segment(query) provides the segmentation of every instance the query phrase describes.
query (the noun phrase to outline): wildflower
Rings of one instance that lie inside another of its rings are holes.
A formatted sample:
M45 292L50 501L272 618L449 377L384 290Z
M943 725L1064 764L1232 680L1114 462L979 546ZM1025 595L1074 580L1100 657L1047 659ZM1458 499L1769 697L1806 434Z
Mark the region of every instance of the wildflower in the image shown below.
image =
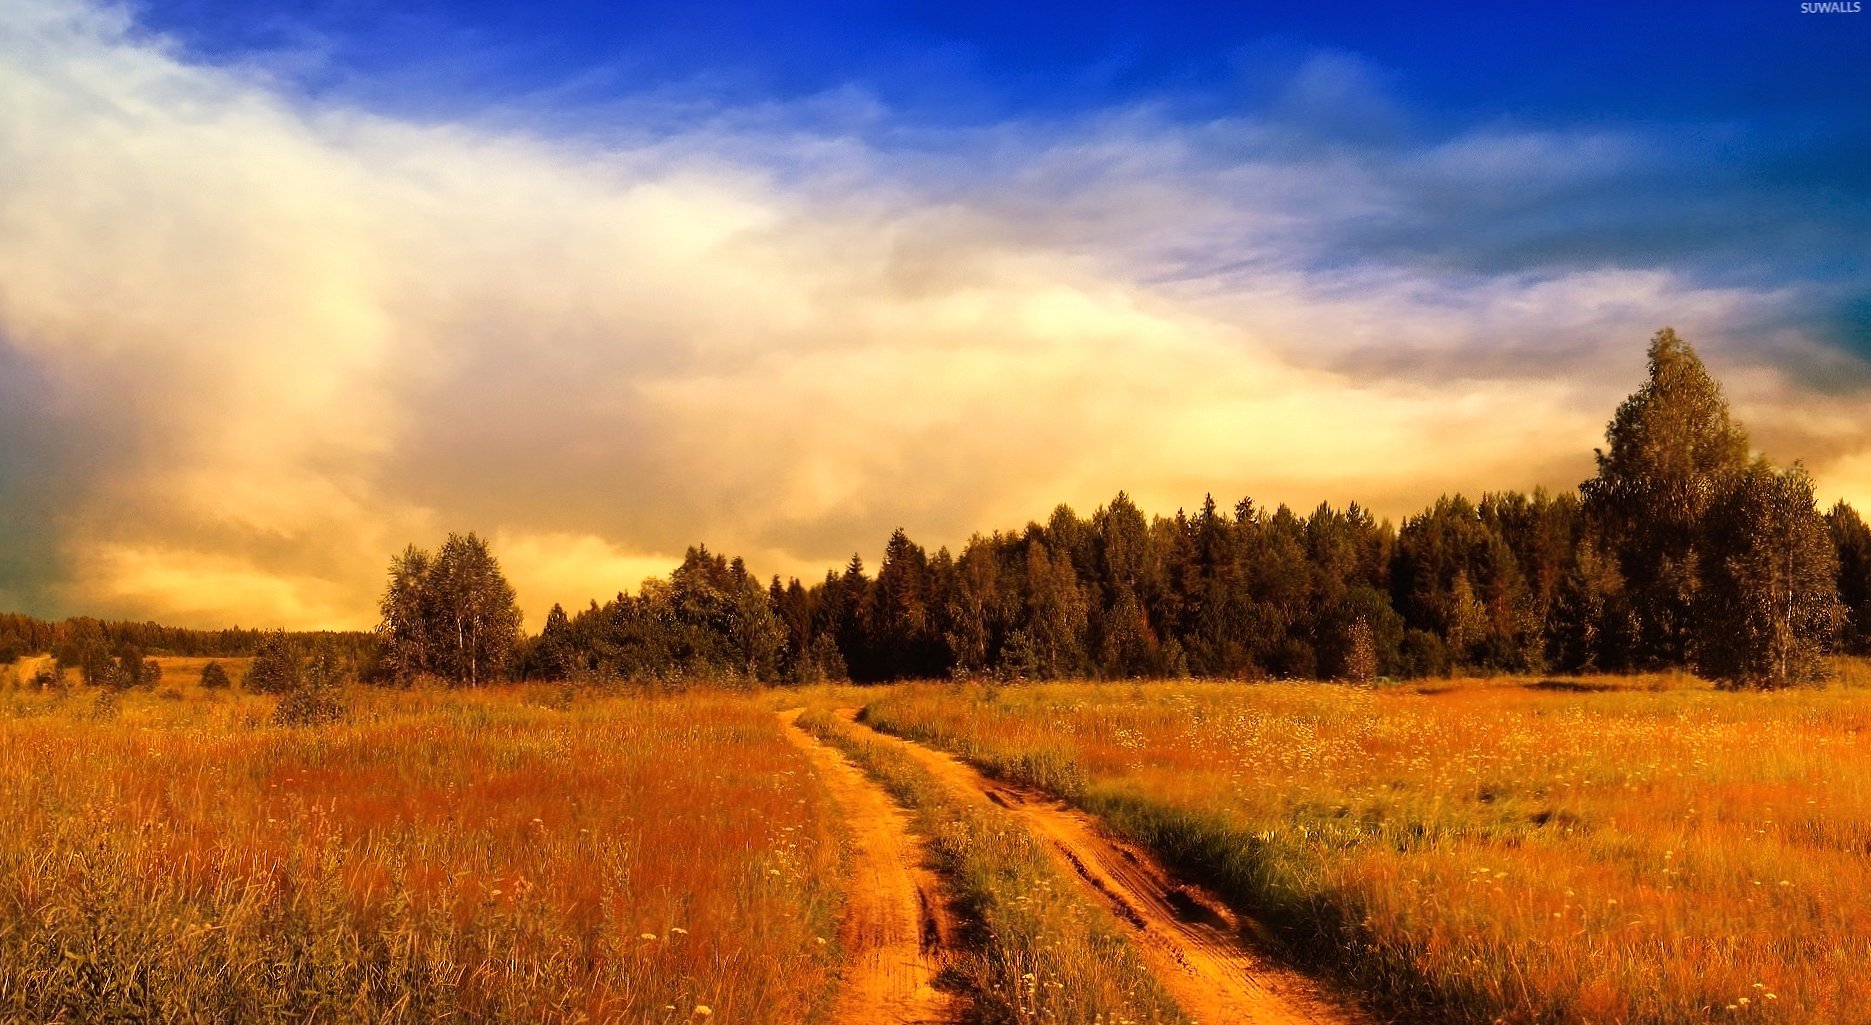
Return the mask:
M656 940L658 937L653 933L646 932L640 935L640 939L645 940Z
M669 932L673 934L682 935L687 935L688 931L684 928L680 927L670 927Z
M693 1016L708 1017L713 1015L712 1008L707 1005L700 1005L698 1004L692 1012Z

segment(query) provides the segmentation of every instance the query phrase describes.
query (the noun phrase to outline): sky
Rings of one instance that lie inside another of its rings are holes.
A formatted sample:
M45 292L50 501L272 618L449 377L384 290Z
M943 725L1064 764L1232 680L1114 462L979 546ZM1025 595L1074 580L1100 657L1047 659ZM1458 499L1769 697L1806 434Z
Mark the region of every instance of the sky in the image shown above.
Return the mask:
M554 601L576 608L667 572L690 544L743 555L754 572L816 578L857 552L872 564L895 527L932 548L1043 517L1061 501L1086 514L1124 488L1150 513L1251 496L1262 506L1358 502L1397 522L1444 492L1576 486L1616 404L1641 382L1647 338L1669 324L1698 346L1762 453L1812 470L1822 501L1871 502L1871 14L1803 13L1798 3L1139 5L361 2L357 0L0 0L0 609L211 625L368 628L391 554L470 529L490 538L535 628Z

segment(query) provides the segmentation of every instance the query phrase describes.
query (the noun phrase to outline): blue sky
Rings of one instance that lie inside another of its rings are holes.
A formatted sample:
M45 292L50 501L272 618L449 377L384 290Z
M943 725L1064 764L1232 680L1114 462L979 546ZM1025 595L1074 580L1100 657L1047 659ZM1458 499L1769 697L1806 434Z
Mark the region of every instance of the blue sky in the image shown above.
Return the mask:
M366 3L190 0L138 5L138 21L205 62L262 62L304 94L416 119L503 118L549 134L678 131L697 116L774 104L804 109L815 98L859 95L879 106L859 124L836 120L820 130L857 133L882 149L967 148L971 130L1009 122L1058 131L1110 111L1146 107L1169 122L1199 124L1241 116L1265 117L1291 128L1290 146L1347 147L1379 155L1489 127L1615 133L1647 148L1642 160L1528 195L1418 194L1403 219L1342 238L1345 259L1377 254L1486 272L1598 265L1677 267L1718 280L1822 282L1834 286L1810 316L1813 330L1858 353L1871 351L1866 312L1871 290L1861 253L1871 218L1871 18L1800 14L1798 2L1424 5L1387 3L1119 5L1027 4Z
M1670 323L1699 346L1764 454L1811 467L1823 499L1871 500L1871 14L1802 15L1799 0L1720 4L1134 6L300 3L4 0L0 19L0 607L211 623L365 626L387 554L467 528L492 536L532 618L665 572L693 542L744 555L757 572L814 576L902 528L932 547L1044 515L1060 500L1088 511L1123 487L1151 512L1251 495L1261 505L1359 501L1396 520L1446 492L1576 485L1616 403L1637 385L1649 334Z

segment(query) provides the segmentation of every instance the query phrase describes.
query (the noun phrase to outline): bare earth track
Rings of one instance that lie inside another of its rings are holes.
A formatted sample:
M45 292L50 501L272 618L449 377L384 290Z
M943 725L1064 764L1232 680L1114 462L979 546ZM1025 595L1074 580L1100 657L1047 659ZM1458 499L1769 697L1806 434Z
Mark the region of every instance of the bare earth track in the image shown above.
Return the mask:
M1061 864L1119 919L1155 975L1197 1025L1370 1025L1372 1018L1331 998L1305 975L1276 964L1257 951L1250 937L1258 923L1243 921L1207 890L1178 882L1147 853L1109 834L1093 818L1043 793L994 780L956 757L873 730L882 741L900 746L945 785L1007 809L1054 852ZM858 709L842 709L839 715L857 724Z
M839 936L851 962L830 1021L835 1025L918 1025L956 1021L955 1000L933 986L955 933L955 923L938 890L935 874L924 866L920 847L909 831L909 815L838 751L817 741L794 723L801 709L779 713L789 740L807 754L850 829L854 852L854 864L848 901Z

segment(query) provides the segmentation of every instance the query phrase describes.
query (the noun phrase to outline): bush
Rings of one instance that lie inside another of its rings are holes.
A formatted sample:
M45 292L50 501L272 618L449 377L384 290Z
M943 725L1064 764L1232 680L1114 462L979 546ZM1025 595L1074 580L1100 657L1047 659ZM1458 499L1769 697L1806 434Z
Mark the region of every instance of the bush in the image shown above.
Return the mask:
M267 635L260 641L253 661L245 677L244 686L249 691L268 694L289 694L301 685L300 657L282 631L276 631Z
M345 720L349 714L349 708L335 688L317 688L301 686L287 693L276 707L271 721L274 726L318 726Z
M90 713L90 718L97 722L108 722L115 721L121 713L120 701L117 690L107 688L99 691L94 700Z
M317 726L342 721L349 717L349 708L343 694L341 674L329 658L321 655L313 660L302 672L296 673L296 682L284 695L274 712L272 721L275 726Z
M210 661L201 669L200 686L205 689L215 690L226 689L231 686L231 681L225 670L218 661Z

